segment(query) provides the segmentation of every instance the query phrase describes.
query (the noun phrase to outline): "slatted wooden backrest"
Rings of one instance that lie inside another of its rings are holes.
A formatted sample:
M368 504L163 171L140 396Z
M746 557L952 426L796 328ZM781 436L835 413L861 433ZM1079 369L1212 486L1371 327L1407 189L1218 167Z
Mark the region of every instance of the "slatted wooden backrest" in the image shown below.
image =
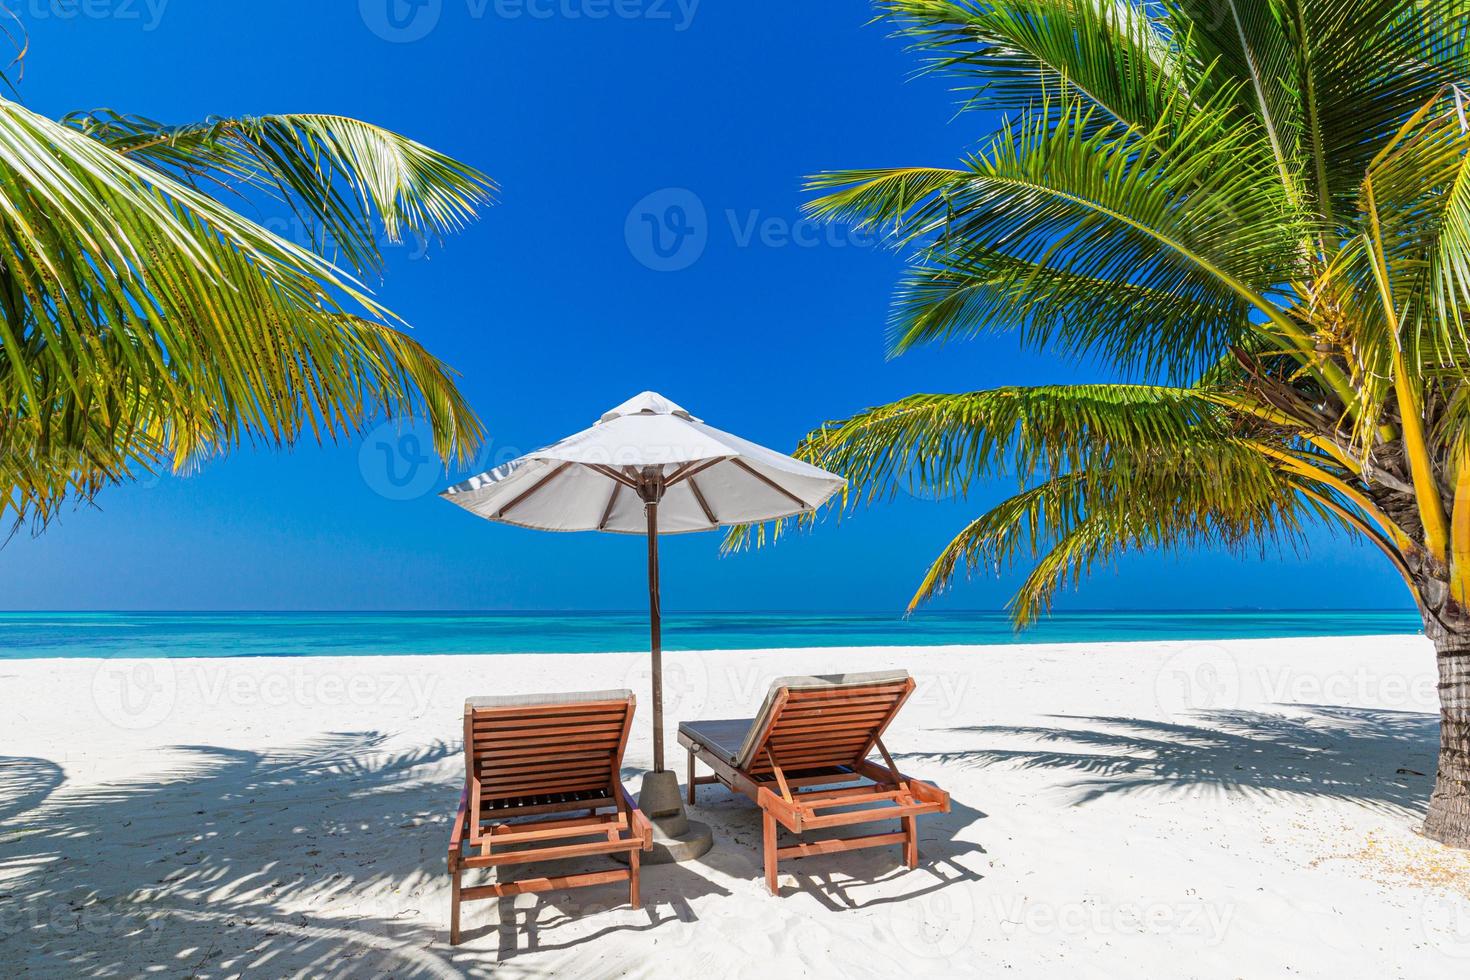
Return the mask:
M472 699L466 702L464 722L467 772L476 804L516 798L548 796L604 789L615 796L620 780L621 763L635 709L635 697L629 692L608 692L612 695L577 701L574 695L543 703L517 704L484 704L498 699Z
M866 757L914 689L914 679L906 677L896 680L805 689L780 689L764 730L757 738L745 770L757 776L772 772L771 758L788 773L834 766L852 766Z

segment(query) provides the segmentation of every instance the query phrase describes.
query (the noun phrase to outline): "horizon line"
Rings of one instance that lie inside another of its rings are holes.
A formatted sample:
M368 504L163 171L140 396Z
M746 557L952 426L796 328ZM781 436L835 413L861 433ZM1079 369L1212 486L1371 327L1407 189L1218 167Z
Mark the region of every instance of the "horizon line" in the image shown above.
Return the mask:
M23 615L109 614L286 615L647 615L647 608L615 609L367 609L333 608L309 609L183 608L0 609L0 616ZM1234 607L1125 607L1058 610L1041 617L1038 621L1059 616L1108 614L1275 613L1418 613L1413 607ZM989 608L961 609L922 609L909 613L899 609L858 609L789 608L733 609L683 609L673 615L749 614L820 615L858 615L891 614L905 618L924 615L967 614L1009 615L1008 610Z

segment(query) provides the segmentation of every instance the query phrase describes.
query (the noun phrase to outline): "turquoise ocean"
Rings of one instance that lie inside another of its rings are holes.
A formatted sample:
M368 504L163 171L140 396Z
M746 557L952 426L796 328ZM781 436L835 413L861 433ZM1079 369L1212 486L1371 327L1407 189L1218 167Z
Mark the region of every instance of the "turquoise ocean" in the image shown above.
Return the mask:
M647 613L639 612L457 613L100 612L0 613L0 659L103 657L210 657L428 654L571 653L645 650L648 642ZM906 619L897 613L738 612L665 613L664 648L676 650L843 646L916 646L953 644L1072 643L1420 633L1419 615L1411 610L1281 611L1120 611L1059 613L1018 634L1001 612L922 612Z

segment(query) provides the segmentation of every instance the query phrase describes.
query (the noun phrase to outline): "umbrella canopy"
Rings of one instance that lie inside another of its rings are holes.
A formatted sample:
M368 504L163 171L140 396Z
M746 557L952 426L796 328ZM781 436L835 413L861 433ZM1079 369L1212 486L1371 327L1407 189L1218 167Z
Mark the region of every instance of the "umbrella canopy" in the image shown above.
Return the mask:
M767 521L814 511L846 485L843 478L709 426L658 393L646 391L603 414L596 424L563 440L449 488L440 496L486 519L523 527L555 531L597 531L647 535L651 634L655 772L663 772L661 641L657 536L708 530L723 526Z
M542 530L647 534L645 505L652 494L658 504L658 534L670 534L709 530L722 526L766 521L815 510L846 484L842 478L707 425L677 405L654 392L644 392L605 413L594 426L450 488L442 494L446 499L490 520Z

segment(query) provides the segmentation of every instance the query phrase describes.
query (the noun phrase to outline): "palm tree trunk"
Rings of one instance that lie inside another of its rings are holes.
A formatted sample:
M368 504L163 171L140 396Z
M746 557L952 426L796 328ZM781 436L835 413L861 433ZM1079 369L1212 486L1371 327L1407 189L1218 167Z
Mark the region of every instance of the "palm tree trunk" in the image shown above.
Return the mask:
M1441 714L1441 734L1437 776L1423 830L1426 836L1450 846L1470 848L1470 632L1452 631L1426 615L1426 632L1436 644Z

